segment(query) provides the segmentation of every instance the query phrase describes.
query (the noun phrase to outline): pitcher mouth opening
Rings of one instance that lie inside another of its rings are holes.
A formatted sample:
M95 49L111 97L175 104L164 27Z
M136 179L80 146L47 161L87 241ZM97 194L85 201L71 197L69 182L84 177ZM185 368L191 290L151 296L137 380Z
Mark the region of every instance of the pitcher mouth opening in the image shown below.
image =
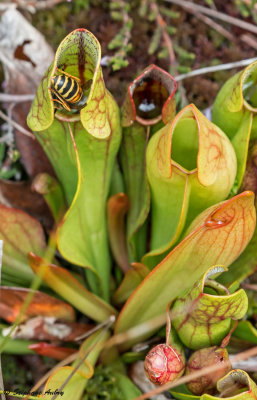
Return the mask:
M96 75L99 68L101 56L100 44L92 33L84 29L77 29L62 41L57 50L55 58L54 68L50 77L49 88L51 99L54 103L54 108L65 115L79 114L82 109L86 107L91 97L94 88Z
M144 125L152 125L162 120L162 115L163 109L170 98L174 95L176 88L176 81L167 73L155 66L153 66L147 70L132 83L129 88L129 92L136 117L136 121Z

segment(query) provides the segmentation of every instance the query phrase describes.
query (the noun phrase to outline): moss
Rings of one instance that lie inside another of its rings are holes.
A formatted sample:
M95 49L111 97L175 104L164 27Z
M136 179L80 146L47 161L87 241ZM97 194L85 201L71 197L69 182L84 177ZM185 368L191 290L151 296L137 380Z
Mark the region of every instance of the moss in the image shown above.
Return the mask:
M116 379L113 375L111 367L104 367L101 365L96 368L93 378L89 380L86 389L86 393L83 400L122 400L122 394L117 386Z
M3 379L4 385L6 390L12 391L18 388L26 392L31 388L32 382L32 377L31 373L28 369L24 367L22 358L12 355L2 354L1 359Z

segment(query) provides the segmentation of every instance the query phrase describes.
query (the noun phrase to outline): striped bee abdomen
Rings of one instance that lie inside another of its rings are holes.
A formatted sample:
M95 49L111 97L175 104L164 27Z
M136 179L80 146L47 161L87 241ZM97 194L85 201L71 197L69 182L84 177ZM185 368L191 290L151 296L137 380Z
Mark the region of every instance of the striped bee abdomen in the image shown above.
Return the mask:
M77 103L82 97L83 93L81 88L77 81L68 76L64 75L57 75L52 78L52 82L53 88L64 100L70 103Z

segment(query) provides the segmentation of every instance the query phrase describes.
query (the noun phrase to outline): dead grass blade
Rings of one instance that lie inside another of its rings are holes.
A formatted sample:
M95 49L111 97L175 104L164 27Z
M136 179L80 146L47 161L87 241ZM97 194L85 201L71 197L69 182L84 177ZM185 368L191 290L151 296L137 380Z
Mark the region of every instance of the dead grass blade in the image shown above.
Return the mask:
M204 74L220 71L246 66L257 60L256 56L255 58L246 59L234 62L227 63L214 66L206 67L198 69L191 71L188 73L179 75L175 77L176 81L180 81L185 79Z
M243 21L240 19L236 18L215 10L184 0L165 0L165 1L179 6L184 8L186 11L191 12L199 12L206 15L216 18L232 25L234 25L243 29L251 32L257 34L257 26L254 25L250 23Z
M5 114L0 110L0 118L7 122L15 128L20 132L25 135L31 137L29 138L35 139L34 135L29 131L24 128L19 124L14 121Z

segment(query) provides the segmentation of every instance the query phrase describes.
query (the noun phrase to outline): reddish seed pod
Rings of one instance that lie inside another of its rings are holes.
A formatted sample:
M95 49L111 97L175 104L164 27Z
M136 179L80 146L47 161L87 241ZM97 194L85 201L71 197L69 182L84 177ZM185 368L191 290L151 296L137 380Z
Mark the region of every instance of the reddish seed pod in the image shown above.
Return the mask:
M206 374L192 381L187 384L189 390L194 394L199 396L205 393L212 394L216 389L216 385L217 381L229 372L232 368L229 359L228 353L226 349L215 346L209 348L205 348L195 351L191 356L188 361L186 369L186 375L192 373L209 366L214 365L219 365L220 369L208 374Z
M144 366L146 374L151 382L157 385L163 385L167 383L175 380L180 377L183 373L185 368L185 361L183 355L181 354L175 349L172 346L164 344L159 344L152 349L146 356Z

